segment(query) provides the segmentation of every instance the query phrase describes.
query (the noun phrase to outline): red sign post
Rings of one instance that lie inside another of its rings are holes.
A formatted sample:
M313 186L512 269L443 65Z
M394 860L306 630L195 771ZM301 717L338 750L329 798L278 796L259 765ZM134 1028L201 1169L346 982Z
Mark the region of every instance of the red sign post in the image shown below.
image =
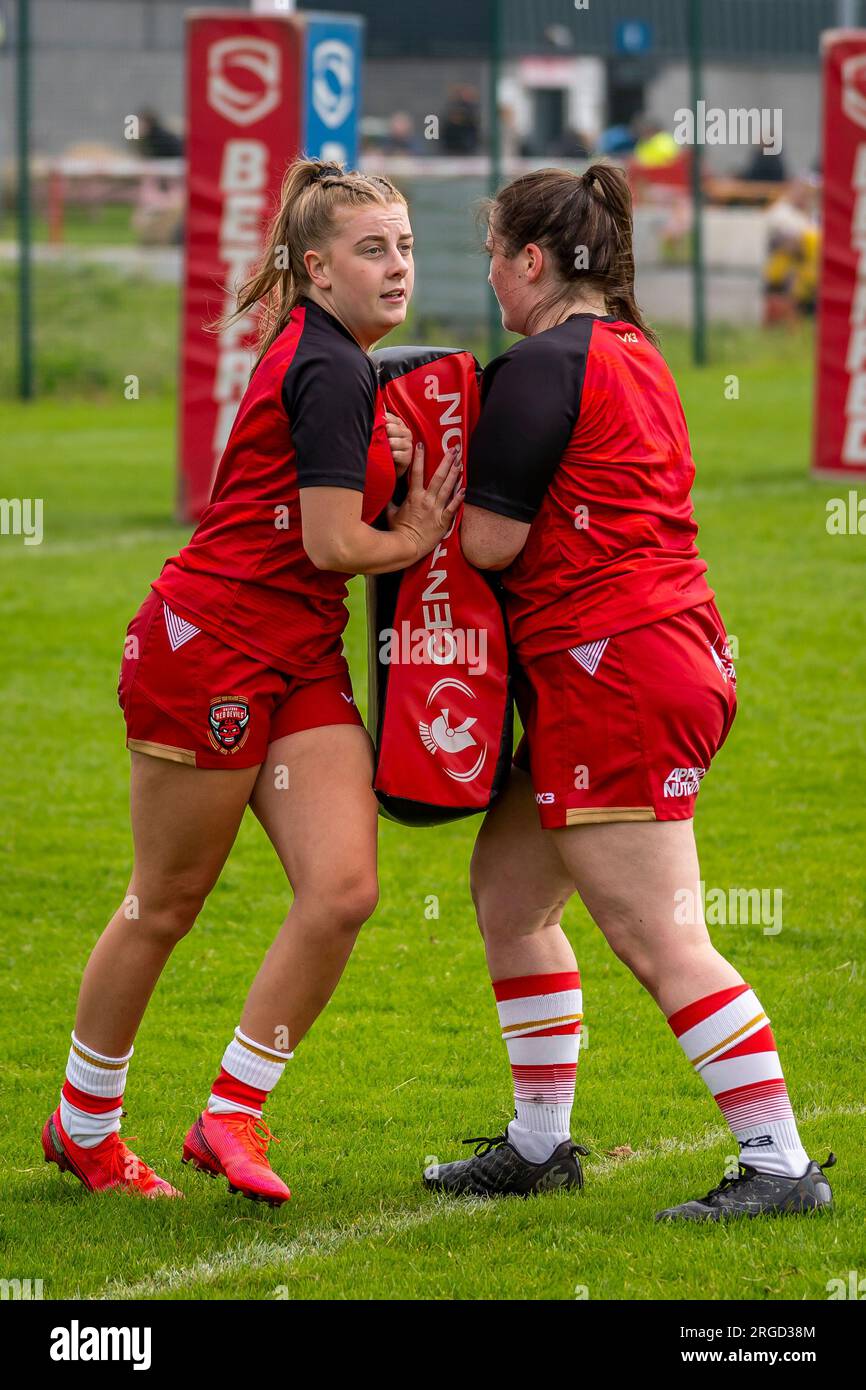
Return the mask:
M286 18L201 11L189 16L187 42L187 145L188 179L181 356L179 511L184 520L197 520L207 502L215 472L249 376L257 334L257 315L249 314L225 329L207 327L234 307L235 293L262 257L264 229L276 204L285 167L301 148L301 108L304 77L302 27Z
M813 473L817 476L866 477L866 30L836 30L822 35L824 97L822 149L823 185L822 250L818 315L818 345L814 423Z

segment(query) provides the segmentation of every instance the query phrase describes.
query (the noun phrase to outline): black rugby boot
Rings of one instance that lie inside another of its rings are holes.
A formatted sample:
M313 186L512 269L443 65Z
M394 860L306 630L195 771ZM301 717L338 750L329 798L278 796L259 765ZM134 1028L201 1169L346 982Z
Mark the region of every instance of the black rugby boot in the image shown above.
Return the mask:
M802 1177L791 1178L763 1172L741 1163L738 1176L726 1179L702 1198L694 1199L656 1213L655 1221L717 1221L743 1217L754 1217L764 1214L802 1214L832 1208L832 1190L822 1170L836 1165L836 1156L831 1152L823 1165L812 1160Z
M442 1164L432 1164L424 1171L423 1182L428 1189L454 1195L470 1195L485 1198L510 1195L525 1197L551 1191L583 1188L584 1178L578 1155L588 1155L587 1149L568 1140L562 1142L545 1162L535 1163L523 1158L504 1133L494 1137L475 1137L461 1142L476 1145L473 1158Z

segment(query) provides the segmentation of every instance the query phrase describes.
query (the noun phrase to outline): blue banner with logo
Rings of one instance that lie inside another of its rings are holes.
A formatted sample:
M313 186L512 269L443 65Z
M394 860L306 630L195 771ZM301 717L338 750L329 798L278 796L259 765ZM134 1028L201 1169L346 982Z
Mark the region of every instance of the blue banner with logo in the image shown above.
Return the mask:
M363 20L352 16L311 14L305 17L306 43L304 121L304 152L311 157L333 160L355 167L358 161L360 109Z

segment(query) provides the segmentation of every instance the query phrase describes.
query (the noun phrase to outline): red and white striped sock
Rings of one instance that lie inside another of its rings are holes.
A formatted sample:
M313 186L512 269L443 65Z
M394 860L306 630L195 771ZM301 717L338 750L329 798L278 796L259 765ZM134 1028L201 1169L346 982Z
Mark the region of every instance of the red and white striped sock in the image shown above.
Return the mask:
M294 1053L284 1053L248 1038L238 1027L222 1058L221 1070L213 1084L206 1108L213 1115L244 1111L261 1118L263 1104L282 1076L286 1062Z
M668 1021L689 1060L706 1083L740 1145L740 1160L757 1170L792 1177L802 1176L810 1161L800 1139L769 1020L749 984L741 983L697 1000L672 1014Z
M72 1031L72 1039L60 1101L60 1118L63 1129L75 1143L84 1148L94 1148L112 1133L120 1130L123 1095L133 1048L123 1057L110 1057L99 1053L81 1043Z
M570 1137L570 1122L580 1044L582 1000L579 970L503 979L493 982L503 1039L506 1043L514 1081L515 1119L507 1128L508 1138L522 1156L533 1162L544 1162L559 1144Z

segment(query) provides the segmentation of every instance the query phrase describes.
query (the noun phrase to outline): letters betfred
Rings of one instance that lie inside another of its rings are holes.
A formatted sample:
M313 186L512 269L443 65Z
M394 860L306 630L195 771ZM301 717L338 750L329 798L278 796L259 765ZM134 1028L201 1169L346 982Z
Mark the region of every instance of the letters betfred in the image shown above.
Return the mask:
M259 320L255 311L215 332L212 325L235 308L234 292L250 275L263 252L263 236L287 163L301 148L301 116L303 27L278 16L270 17L200 11L187 20L187 136L188 202L185 226L180 435L181 507L185 520L198 520L203 511L254 360Z
M248 278L262 254L262 230L266 220L266 194L269 178L269 151L264 142L250 139L228 140L224 148L220 179L219 256L222 283L226 286L224 310L232 311L237 288ZM242 344L256 328L256 316L249 312L222 329L219 334L217 368L213 379L212 396L217 412L212 444L214 472L218 465L248 380L253 360L252 350Z

